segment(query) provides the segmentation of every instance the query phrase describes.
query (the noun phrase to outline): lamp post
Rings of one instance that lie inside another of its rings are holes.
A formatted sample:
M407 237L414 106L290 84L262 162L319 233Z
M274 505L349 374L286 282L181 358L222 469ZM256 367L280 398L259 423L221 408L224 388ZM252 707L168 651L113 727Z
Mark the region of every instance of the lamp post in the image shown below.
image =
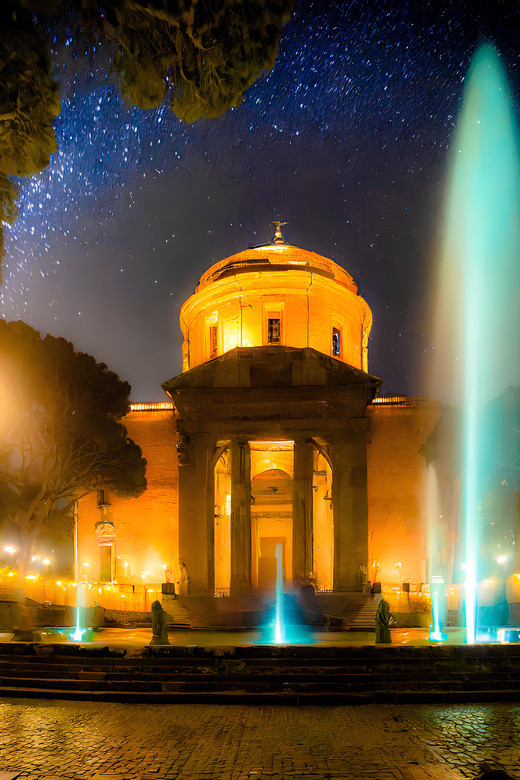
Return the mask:
M46 586L48 578L49 571L49 567L51 562L49 558L45 557L42 561L43 564L45 568L45 571L43 583L43 591L44 603L47 601L46 596Z

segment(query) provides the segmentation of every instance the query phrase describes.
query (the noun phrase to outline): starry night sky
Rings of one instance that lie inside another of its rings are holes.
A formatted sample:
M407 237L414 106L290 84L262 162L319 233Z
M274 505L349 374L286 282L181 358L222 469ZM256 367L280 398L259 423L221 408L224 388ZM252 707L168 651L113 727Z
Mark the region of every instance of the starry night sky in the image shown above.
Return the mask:
M284 31L275 69L250 88L242 105L218 119L188 125L175 118L167 106L147 112L126 107L119 98L107 44L95 47L59 22L49 32L62 91L62 112L56 123L60 151L40 177L22 182L19 220L7 233L7 258L0 295L2 317L23 319L43 332L65 337L132 383L132 400L165 400L160 384L181 371L180 307L211 263L273 237L272 219L284 219L286 241L334 259L351 273L375 315L370 345L370 371L384 379L382 393L425 393L424 374L430 355L428 310L447 161L471 55L480 41L492 40L502 53L518 118L520 87L520 7L519 3L431 2L302 0Z

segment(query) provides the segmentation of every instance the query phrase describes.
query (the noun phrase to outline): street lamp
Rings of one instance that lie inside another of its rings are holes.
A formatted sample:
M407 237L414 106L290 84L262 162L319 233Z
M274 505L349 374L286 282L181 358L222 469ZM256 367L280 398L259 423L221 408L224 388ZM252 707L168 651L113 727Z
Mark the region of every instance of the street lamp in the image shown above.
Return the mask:
M44 604L46 601L46 585L48 577L49 571L49 567L51 562L49 558L45 557L42 561L42 563L45 567L45 575L43 583L43 590Z

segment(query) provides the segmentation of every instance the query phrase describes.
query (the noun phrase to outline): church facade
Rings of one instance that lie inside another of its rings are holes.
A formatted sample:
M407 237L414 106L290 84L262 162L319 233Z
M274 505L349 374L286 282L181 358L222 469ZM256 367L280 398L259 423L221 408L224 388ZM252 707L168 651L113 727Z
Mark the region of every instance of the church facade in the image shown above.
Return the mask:
M365 592L376 579L389 586L426 582L428 570L426 512L423 499L426 465L420 449L442 415L438 404L422 399L380 397L381 380L368 372L368 343L373 315L350 275L332 260L285 243L278 225L273 242L251 248L213 265L202 277L194 294L183 304L180 317L183 334L183 373L162 384L170 401L135 404L125 420L129 436L141 446L148 463L148 490L141 498L128 500L102 494L81 500L79 510L79 549L92 578L101 582L174 582L178 593L188 598L245 597L267 593L274 588L277 546L281 544L286 582L295 586L312 582L318 591L338 593Z

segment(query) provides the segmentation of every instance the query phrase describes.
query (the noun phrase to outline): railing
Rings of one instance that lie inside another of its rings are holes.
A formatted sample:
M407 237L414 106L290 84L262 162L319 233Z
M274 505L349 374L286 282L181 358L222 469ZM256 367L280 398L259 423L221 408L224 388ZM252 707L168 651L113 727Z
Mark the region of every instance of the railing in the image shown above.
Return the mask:
M157 600L162 603L162 589L160 583L141 584L92 582L84 581L79 583L81 605L90 607L97 605L109 610L116 610L142 612L150 612L153 601ZM76 606L78 584L70 581L52 580L39 576L34 579L23 581L23 592L24 596L42 604L46 602L60 606ZM16 586L20 587L16 577Z
M407 396L381 396L373 399L372 404L411 404L411 399Z
M130 411L134 412L137 411L162 411L173 410L174 406L172 402L141 402L137 403L130 403Z

